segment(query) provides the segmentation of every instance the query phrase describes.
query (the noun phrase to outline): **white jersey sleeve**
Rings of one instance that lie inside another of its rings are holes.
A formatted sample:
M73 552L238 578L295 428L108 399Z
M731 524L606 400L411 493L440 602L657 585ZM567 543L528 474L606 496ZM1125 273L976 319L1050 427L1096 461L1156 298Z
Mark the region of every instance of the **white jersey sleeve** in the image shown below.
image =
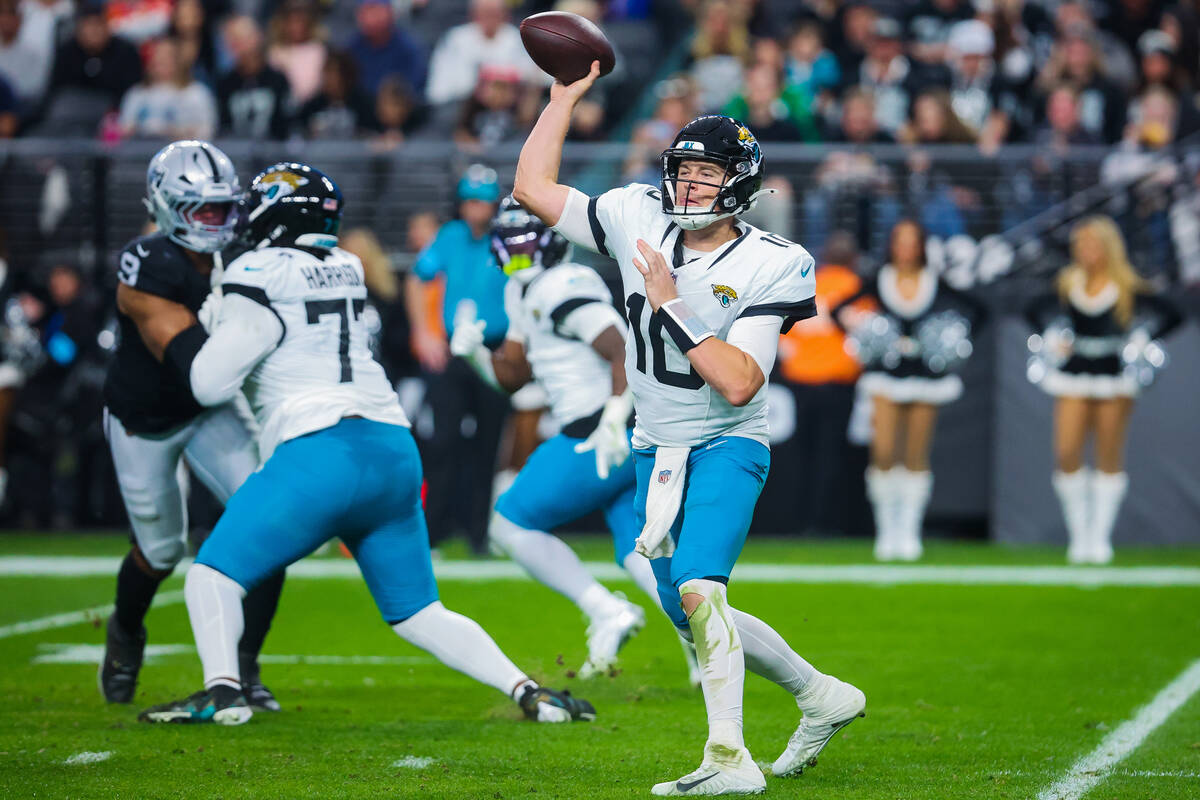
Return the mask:
M362 266L357 257L337 248L321 259L309 252L290 248L268 248L244 254L227 267L222 281L223 294L230 297L238 295L272 311L283 329L277 346L257 363L243 387L260 426L260 449L265 460L280 442L333 426L344 417L355 416L405 426L409 425L383 369L370 354L367 328L362 316L367 298Z
M611 394L611 367L590 345L601 331L614 324L623 331L623 321L612 306L612 297L602 279L591 269L577 264L560 264L536 277L524 290L517 315L526 337L526 354L535 378L544 388L552 416L564 429L573 422L590 417L600 409Z

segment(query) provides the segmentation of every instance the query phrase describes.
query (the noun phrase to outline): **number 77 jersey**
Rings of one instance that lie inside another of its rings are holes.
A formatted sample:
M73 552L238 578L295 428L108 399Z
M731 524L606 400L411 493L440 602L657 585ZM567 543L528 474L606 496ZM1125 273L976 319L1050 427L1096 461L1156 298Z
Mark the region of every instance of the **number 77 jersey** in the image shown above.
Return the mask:
M367 328L363 318L367 295L361 262L351 254L335 248L323 259L308 251L290 248L267 248L243 254L226 268L222 281L223 296L241 295L271 310L284 328L276 347L256 365L243 386L260 426L260 448L264 462L278 443L334 425L343 417L356 416L405 426L409 423L380 364L374 360L369 348Z
M718 337L729 342L732 329L737 340L749 325L733 326L743 319L761 331L761 325L773 325L770 335L816 314L814 260L802 246L737 220L737 238L709 253L684 249L682 231L663 210L659 190L644 184L632 184L589 199L574 189L556 229L577 244L617 260L625 294L624 308L631 328L626 345L626 373L635 398L636 420L634 446L694 446L724 435L744 436L768 444L766 382L746 406L735 407L704 381L664 329L658 313L651 313L643 276L633 263L639 238L662 253L675 279L678 294ZM767 378L775 354L772 348L768 364L759 363Z

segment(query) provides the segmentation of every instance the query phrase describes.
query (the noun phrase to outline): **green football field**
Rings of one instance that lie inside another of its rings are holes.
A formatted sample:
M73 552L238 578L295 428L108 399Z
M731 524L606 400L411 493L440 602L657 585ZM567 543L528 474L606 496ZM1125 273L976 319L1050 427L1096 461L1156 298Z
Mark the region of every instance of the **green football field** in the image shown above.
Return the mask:
M527 723L507 698L442 666L396 637L381 621L362 582L340 555L310 558L292 570L265 651L263 676L285 708L279 715L260 714L241 728L137 724L137 709L197 690L201 676L181 595L182 571L165 584L147 622L152 649L133 708L104 705L94 677L103 643L102 618L125 541L119 536L0 536L0 548L0 797L620 798L648 796L652 783L679 777L697 767L706 731L702 697L687 685L681 652L670 627L630 583L615 577L602 538L571 540L611 585L647 608L650 622L623 652L620 673L588 682L571 677L585 657L584 624L574 606L541 586L512 576L505 561L465 562L451 552L439 566L444 604L479 621L514 660L540 681L591 699L599 713L595 723L556 726ZM768 796L834 799L1071 798L1200 798L1200 581L1200 550L1122 551L1114 568L1065 568L1058 550L933 543L927 560L914 568L875 567L866 543L751 540L731 583L731 603L768 621L820 669L854 682L868 694L867 714L836 737L815 766L796 779L767 778ZM790 695L751 674L746 681L746 741L756 759L767 764L778 755L800 717Z

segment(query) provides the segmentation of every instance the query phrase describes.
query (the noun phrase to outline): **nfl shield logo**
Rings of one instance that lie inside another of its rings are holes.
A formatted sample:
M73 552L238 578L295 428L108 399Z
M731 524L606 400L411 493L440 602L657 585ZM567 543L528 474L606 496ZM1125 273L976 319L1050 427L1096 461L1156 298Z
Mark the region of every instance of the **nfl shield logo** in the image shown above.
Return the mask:
M668 469L664 469L659 472L657 477L658 483L663 484L667 484L670 479L672 474L672 470Z

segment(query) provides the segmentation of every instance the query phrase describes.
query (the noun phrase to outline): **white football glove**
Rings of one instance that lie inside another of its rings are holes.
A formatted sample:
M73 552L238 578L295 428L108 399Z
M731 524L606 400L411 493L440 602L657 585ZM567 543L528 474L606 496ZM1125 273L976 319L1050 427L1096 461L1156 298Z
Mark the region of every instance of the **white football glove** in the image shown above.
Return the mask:
M487 323L483 320L475 320L456 325L449 344L450 351L454 356L467 357L475 356L484 343L484 331Z
M627 422L632 409L632 396L628 390L623 395L610 397L604 405L599 423L594 431L582 442L576 445L574 449L577 453L595 451L597 473L601 480L605 480L613 469L623 464L630 454L630 450L627 432Z
M197 313L197 319L199 323L207 333L211 334L215 328L220 317L220 313L222 296L218 290L214 290L206 298Z

